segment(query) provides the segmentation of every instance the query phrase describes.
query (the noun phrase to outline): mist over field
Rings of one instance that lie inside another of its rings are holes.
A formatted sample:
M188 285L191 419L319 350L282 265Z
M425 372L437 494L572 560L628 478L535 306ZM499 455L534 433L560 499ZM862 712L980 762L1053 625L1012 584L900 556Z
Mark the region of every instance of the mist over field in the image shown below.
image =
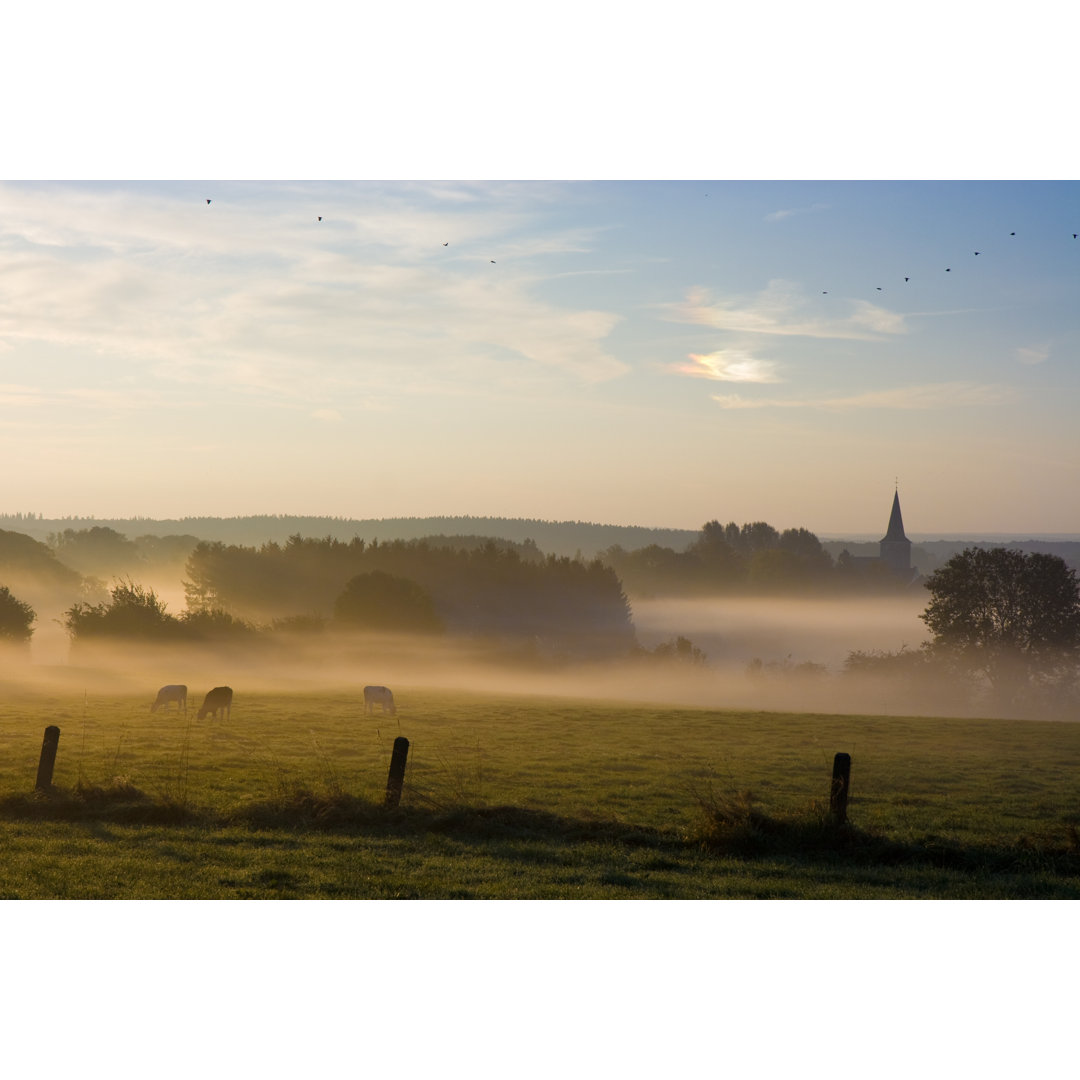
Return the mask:
M979 712L945 687L936 695L888 680L859 680L843 673L844 658L852 651L916 649L927 633L918 616L926 604L918 590L901 596L834 599L731 598L631 600L633 623L643 655L591 662L541 659L511 642L424 635L327 633L315 636L284 636L254 645L168 645L72 643L55 618L40 622L27 654L3 661L5 690L49 694L144 694L148 708L158 686L181 681L190 687L189 706L195 708L213 685L232 685L241 708L245 692L292 691L355 693L359 712L361 687L369 682L392 686L403 710L408 710L409 690L439 688L502 694L545 695L704 707L794 711L968 715ZM705 655L696 663L676 658L656 659L650 651L681 636ZM164 581L153 586L172 611L183 611L183 590Z
M744 668L751 660L822 664L837 671L851 650L898 650L904 646L915 648L927 637L925 624L918 618L926 605L926 591L917 588L899 596L846 597L842 599L757 597L719 597L688 599L640 599L631 601L640 642L649 647L677 633L688 637L705 652L714 666L723 669Z
M339 691L357 696L366 683L389 684L405 704L411 687L704 707L827 713L942 715L1036 715L1069 720L1061 703L990 705L961 680L919 661L920 646L932 636L921 618L930 596L918 579L907 584L866 570L853 573L805 530L776 531L763 522L722 528L714 521L686 549L612 547L593 560L546 553L530 540L457 535L385 541L302 537L253 545L206 542L191 534L127 537L106 526L49 533L47 543L18 532L0 532L6 559L0 581L37 613L31 639L24 647L4 650L0 680L8 689L146 695L148 706L158 685L186 683L195 706L213 685L232 685L238 697L257 690ZM353 616L339 607L357 582L409 586L411 602L385 593ZM132 608L111 630L98 622L118 585ZM72 627L73 610L89 621L85 634ZM435 621L417 623L426 603Z

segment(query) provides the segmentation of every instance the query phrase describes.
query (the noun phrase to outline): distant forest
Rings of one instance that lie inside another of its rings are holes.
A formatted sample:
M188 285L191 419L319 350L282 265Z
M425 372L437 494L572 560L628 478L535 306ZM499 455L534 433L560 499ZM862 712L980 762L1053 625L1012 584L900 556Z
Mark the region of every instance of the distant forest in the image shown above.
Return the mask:
M101 519L90 517L45 518L33 513L0 514L0 530L10 530L53 545L53 538L66 534L82 534L94 529L109 529L137 542L147 554L155 537L176 547L186 542L189 551L200 540L257 546L269 542L284 543L293 535L328 537L349 542L356 536L367 541L413 540L469 536L531 545L542 554L591 559L614 547L630 552L655 545L682 553L698 541L702 531L518 518L459 516L370 519L268 515L226 518L214 517ZM1059 555L1070 566L1080 571L1080 541L1036 538L999 541L974 536L968 539L924 540L912 544L912 565L926 575L957 553L971 547L1005 547L1027 552ZM820 546L836 561L843 550L862 556L879 554L877 541L824 539Z
M254 546L269 542L284 543L293 535L327 537L348 542L358 536L366 541L417 540L437 536L480 536L522 543L530 541L545 554L592 559L603 549L617 544L630 549L656 543L681 549L695 540L698 532L689 530L606 525L575 521L554 522L536 519L454 516L366 519L272 515L225 518L213 517L106 519L71 517L50 520L34 514L0 514L0 528L23 533L45 542L51 535L103 526L130 537L190 535L202 540Z
M174 533L137 532L133 538L99 521L80 528L27 515L7 515L19 528L0 531L0 586L47 618L78 606L77 625L88 633L125 623L117 607L116 583L128 584L120 594L126 607L157 615L154 600L143 587L184 588L190 629L225 628L218 615L262 627L290 620L295 628L350 621L374 629L395 629L385 612L403 613L405 624L395 628L530 640L546 652L611 653L633 646L629 597L832 594L899 591L920 586L901 582L876 560L857 562L851 555L877 555L878 544L825 542L804 528L779 530L766 523L707 522L697 533L519 520L511 523L519 534L563 529L563 548L575 545L572 556L549 551L532 535L517 539L482 533L429 533L421 538L365 538L352 530L365 523L315 518L322 527L334 520L347 539L327 533L313 539L295 531L282 541L264 539L252 544L231 543L189 531ZM963 548L1002 546L939 540L914 547L913 565L927 574ZM1079 566L1080 542L1026 541L1008 547L1062 557L1073 569ZM579 542L613 535L637 541L656 535L676 536L678 543L610 544L589 555ZM407 519L413 523L499 528L503 519ZM252 530L307 519L233 518ZM183 519L194 530L201 519ZM205 519L228 527L229 519ZM136 519L140 531L152 523Z
M188 560L185 590L189 612L224 610L235 616L262 620L300 615L325 616L332 612L339 620L363 609L364 598L378 595L396 580L420 588L410 603L412 610L423 610L429 601L440 626L450 633L533 640L547 651L579 655L625 653L635 645L630 609L616 574L597 560L585 562L563 556L538 557L490 540L478 546L445 546L426 540L377 542L307 539L295 534L285 544L267 543L258 548L211 542L199 542Z

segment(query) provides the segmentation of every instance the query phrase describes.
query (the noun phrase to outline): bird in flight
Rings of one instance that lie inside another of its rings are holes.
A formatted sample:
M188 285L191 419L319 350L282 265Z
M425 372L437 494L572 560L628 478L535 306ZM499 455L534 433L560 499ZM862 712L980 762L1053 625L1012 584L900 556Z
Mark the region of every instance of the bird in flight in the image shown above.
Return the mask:
M489 261L493 264L495 264L495 260L491 260Z
M981 253L977 251L973 253L977 256Z
M951 268L946 268L945 272L951 272Z
M206 201L207 205L210 205L211 201L211 199L207 198Z
M909 280L909 277L905 277L904 280L906 282L910 281Z
M322 216L318 216L318 221L322 222Z
M448 242L443 242L445 243L441 246L448 246Z
M876 287L876 290L879 291L883 291L882 288L883 287Z
M1014 232L1010 232L1009 236L1014 236L1017 234Z

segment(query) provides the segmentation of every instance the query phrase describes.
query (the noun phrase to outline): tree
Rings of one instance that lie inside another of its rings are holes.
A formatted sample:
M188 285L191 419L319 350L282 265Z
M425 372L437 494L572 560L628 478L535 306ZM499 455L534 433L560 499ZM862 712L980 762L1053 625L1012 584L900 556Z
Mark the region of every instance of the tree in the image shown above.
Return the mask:
M351 578L334 604L334 615L340 621L375 630L399 631L438 632L443 628L429 593L415 581L378 570Z
M87 529L76 530L70 529L48 534L48 543L62 563L84 574L119 575L141 567L143 561L138 544L110 527L94 526Z
M65 612L64 624L73 640L104 638L138 639L156 641L177 641L191 636L183 623L166 611L166 606L153 591L128 580L119 583L112 588L110 604L77 603Z
M932 599L921 617L933 634L932 650L964 670L983 676L997 693L1007 700L1035 684L1063 681L1075 674L1080 644L1080 591L1075 572L1058 556L1002 548L988 549L970 548L956 555L929 577L926 584Z
M11 594L7 587L0 588L0 641L21 643L29 641L33 633L32 625L36 618L36 613L30 605L19 600Z

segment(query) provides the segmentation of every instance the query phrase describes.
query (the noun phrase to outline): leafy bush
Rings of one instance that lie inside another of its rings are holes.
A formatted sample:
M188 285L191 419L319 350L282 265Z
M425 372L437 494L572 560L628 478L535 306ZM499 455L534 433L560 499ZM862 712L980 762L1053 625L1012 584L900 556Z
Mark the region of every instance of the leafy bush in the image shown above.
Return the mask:
M19 642L28 642L33 632L32 625L36 618L36 613L30 605L19 600L11 594L7 587L0 588L0 641Z
M679 635L671 641L660 643L652 651L644 650L651 657L661 660L673 660L692 664L696 666L704 666L707 662L707 655L684 636Z
M64 624L73 640L83 640L93 638L116 638L173 641L189 637L188 629L179 619L167 613L166 606L153 591L128 580L118 583L111 591L111 602L98 604L77 603L65 612Z

